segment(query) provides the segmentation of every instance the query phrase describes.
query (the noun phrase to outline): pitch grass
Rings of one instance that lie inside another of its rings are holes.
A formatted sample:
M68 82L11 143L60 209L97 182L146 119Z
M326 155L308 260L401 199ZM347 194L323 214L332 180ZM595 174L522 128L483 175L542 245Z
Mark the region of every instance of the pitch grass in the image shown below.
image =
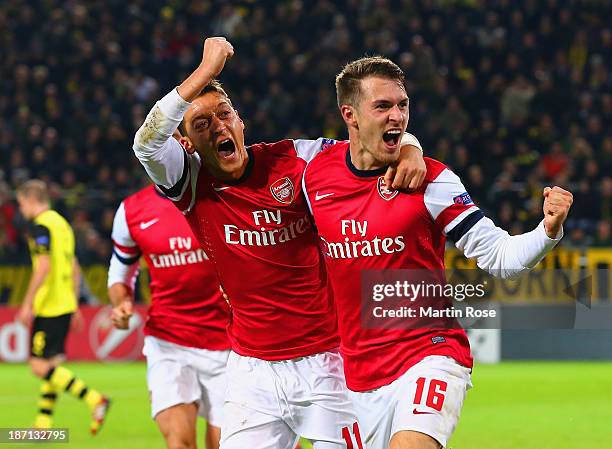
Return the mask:
M468 394L459 425L449 447L459 449L612 449L612 363L580 362L507 362L499 365L477 366L473 374L474 387ZM62 395L56 407L55 426L70 428L70 444L0 444L0 448L77 449L164 449L164 444L155 424L149 417L148 393L145 386L145 367L143 363L110 364L70 363L69 367L92 387L97 388L112 397L113 403L106 425L98 436L92 438L88 433L89 416L84 404L66 395ZM0 368L0 427L26 427L31 424L35 413L39 382L30 374L27 366L2 364ZM203 441L203 421L200 420L198 440Z

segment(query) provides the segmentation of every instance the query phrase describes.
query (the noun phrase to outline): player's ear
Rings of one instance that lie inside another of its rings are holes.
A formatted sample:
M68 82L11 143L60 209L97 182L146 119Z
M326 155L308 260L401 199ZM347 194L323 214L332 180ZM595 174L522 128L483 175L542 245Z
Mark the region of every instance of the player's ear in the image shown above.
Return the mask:
M347 104L345 104L340 106L340 109L341 115L347 126L352 127L357 127L357 122L355 116L355 112L352 106Z
M188 154L193 154L196 150L196 149L191 140L189 137L184 136L180 137L179 142Z
M245 128L245 126L244 122L240 116L239 112L234 108L234 110L237 116L240 121L242 129L243 131Z

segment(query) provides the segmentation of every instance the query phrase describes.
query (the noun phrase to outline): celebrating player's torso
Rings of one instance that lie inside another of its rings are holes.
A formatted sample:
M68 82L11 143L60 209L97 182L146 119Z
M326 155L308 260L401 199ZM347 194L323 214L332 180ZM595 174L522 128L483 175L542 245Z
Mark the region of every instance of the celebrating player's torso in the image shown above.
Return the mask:
M146 260L150 272L152 301L144 333L181 345L216 350L229 349L226 332L229 315L228 306L221 296L219 285L212 264L191 231L188 224L170 201L155 190L152 185L126 198L117 212L113 232L116 255L126 262L131 262L142 254Z
M405 330L399 329L365 328L360 319L361 270L404 268L415 269L442 270L445 240L443 231L478 209L469 201L453 201L451 188L454 175L439 162L426 158L428 173L424 184L413 194L385 190L382 183L384 171L359 171L350 162L348 142L342 142L328 149L315 158L307 167L304 182L305 190L316 221L337 303L347 384L352 390L365 391L389 384L426 355L447 355L468 367L472 364L467 337L463 329L447 330L441 332L424 329Z
M232 316L229 332L233 350L239 354L270 360L290 359L329 350L338 346L335 310L314 228L301 191L301 183L305 161L297 155L299 141L285 140L271 144L257 144L248 148L249 162L243 178L235 183L223 183L210 176L207 171L192 163L190 170L198 170L194 191L188 187L177 205L182 210L192 207L186 216L198 238L205 245L207 253L216 266L221 283L231 302Z

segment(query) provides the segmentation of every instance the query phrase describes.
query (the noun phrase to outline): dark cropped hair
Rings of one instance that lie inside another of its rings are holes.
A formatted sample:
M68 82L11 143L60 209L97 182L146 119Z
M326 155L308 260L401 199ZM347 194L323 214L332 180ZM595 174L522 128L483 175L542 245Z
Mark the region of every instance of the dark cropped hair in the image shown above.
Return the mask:
M198 98L208 93L214 92L219 94L227 99L230 105L232 105L231 100L226 92L223 88L221 82L215 79L213 79L209 84L200 91L196 98ZM182 136L186 136L186 130L185 126L184 121L181 121L178 128Z

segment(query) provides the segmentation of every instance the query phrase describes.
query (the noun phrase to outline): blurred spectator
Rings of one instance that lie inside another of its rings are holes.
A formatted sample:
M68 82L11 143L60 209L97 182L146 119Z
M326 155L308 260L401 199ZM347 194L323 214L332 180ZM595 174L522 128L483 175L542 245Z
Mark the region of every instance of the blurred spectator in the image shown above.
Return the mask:
M6 182L0 181L0 258L5 258L12 254L15 254L18 248L18 234L15 225L15 220L17 212L17 209L15 205L11 200L11 192Z
M576 212L568 220L568 225L570 228L577 227L581 228L587 233L593 233L596 221L600 218L600 206L601 202L600 195L592 187L588 180L583 179L579 182L578 187L574 193L574 203L572 207Z
M599 205L600 214L601 218L607 221L612 221L612 178L608 175L602 179L600 186L600 199L601 203Z
M569 165L569 157L563 152L563 148L560 142L556 141L552 145L549 152L542 156L541 160L543 171L543 175L549 180L551 180L567 170Z
M594 240L592 243L593 246L602 247L612 247L612 227L610 221L604 220L600 220L597 224L596 232Z
M502 121L506 123L515 123L517 120L522 122L528 117L529 109L529 103L535 94L535 90L533 86L523 74L518 74L509 86L505 89L501 100L500 109Z
M199 61L203 36L226 35L237 51L220 77L232 96L254 142L286 137L347 137L335 103L333 77L347 61L367 53L389 56L405 70L410 101L410 130L420 138L427 154L441 159L458 172L483 210L509 229L528 229L537 218L543 184L558 184L577 193L570 217L575 225L571 238L577 245L588 243L589 232L612 220L612 131L612 26L604 18L612 16L612 2L536 2L524 0L491 2L373 1L285 0L276 2L162 1L105 2L98 0L27 2L7 0L0 3L0 46L0 176L11 190L26 179L37 176L51 183L53 202L79 229L79 241L88 260L105 262L110 247L108 210L115 210L121 198L142 186L143 171L130 152L132 138L153 102L183 79ZM8 218L13 207L6 190L0 197L0 253L15 245L15 230Z

